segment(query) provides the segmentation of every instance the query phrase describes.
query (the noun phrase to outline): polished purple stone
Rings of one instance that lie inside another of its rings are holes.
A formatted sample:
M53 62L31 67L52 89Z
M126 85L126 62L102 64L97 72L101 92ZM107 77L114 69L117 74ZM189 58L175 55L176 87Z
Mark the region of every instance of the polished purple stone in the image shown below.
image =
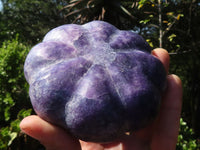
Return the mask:
M139 35L131 31L127 31L119 30L111 24L101 21L93 21L83 25L68 24L56 28L47 33L42 42L33 47L27 56L24 67L25 76L30 86L29 93L34 110L40 117L52 123L60 126L64 128L73 135L78 138L86 141L101 142L108 142L124 136L126 132L130 132L141 129L149 124L154 120L158 113L161 100L161 95L166 86L166 73L162 64L158 59L151 55L151 49L147 42Z

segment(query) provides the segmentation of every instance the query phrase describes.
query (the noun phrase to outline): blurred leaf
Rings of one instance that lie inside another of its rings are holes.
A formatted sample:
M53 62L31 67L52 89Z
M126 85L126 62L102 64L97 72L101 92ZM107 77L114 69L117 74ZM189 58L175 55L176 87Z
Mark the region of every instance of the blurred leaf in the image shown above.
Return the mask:
M154 47L153 44L150 39L148 39L146 40L151 47Z
M144 19L146 20L142 20L138 23L144 24L146 24L151 20L149 19Z
M26 117L31 115L32 111L32 109L27 109L29 110L23 109L21 110L20 110L17 116L17 118L21 120Z
M192 129L188 127L187 123L182 119L184 118L181 118L180 121L180 126L179 130L178 141L176 146L176 150L197 150L198 146L197 148L197 141L195 140L194 133Z
M175 15L174 14L174 12L167 12L166 15L171 16Z
M143 6L143 4L139 4L138 7L138 9L141 9Z
M168 38L170 42L172 42L176 36L175 34L171 34Z
M10 139L8 143L8 146L10 146L15 138L17 137L17 132L13 132L11 133L10 134Z

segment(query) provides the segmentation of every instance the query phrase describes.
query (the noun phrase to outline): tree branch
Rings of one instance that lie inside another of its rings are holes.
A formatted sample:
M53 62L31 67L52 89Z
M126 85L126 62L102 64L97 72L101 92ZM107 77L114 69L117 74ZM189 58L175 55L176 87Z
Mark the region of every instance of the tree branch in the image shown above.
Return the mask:
M162 48L163 46L163 40L162 42L163 36L162 23L162 10L161 6L162 8L162 4L161 0L158 0L158 7L159 21L159 47Z

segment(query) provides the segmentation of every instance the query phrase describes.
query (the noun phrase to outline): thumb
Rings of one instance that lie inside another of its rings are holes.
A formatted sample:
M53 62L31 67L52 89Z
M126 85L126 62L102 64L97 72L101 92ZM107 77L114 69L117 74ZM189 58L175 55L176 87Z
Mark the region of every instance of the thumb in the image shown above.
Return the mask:
M81 150L80 144L79 141L70 136L66 131L45 121L39 117L35 115L34 115L24 118L20 124L20 127L23 132L34 138L38 140L45 146L47 150L64 150L68 149L73 150Z

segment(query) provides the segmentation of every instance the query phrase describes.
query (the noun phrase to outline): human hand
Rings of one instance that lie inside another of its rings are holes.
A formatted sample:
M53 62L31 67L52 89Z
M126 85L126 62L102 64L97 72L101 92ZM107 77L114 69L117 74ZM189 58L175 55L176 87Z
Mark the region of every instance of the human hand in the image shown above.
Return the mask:
M175 75L167 75L167 87L166 91L163 96L162 102L159 114L155 121L151 125L124 138L109 144L103 144L87 142L81 141L76 139L69 134L61 128L51 124L43 120L39 117L35 115L29 116L23 119L20 125L21 130L25 133L38 140L45 146L47 150L151 150L175 150L178 135L182 101L182 87L180 79ZM159 48L152 51L152 55L158 58L163 64L167 73L169 68L169 57L168 52L164 50Z

